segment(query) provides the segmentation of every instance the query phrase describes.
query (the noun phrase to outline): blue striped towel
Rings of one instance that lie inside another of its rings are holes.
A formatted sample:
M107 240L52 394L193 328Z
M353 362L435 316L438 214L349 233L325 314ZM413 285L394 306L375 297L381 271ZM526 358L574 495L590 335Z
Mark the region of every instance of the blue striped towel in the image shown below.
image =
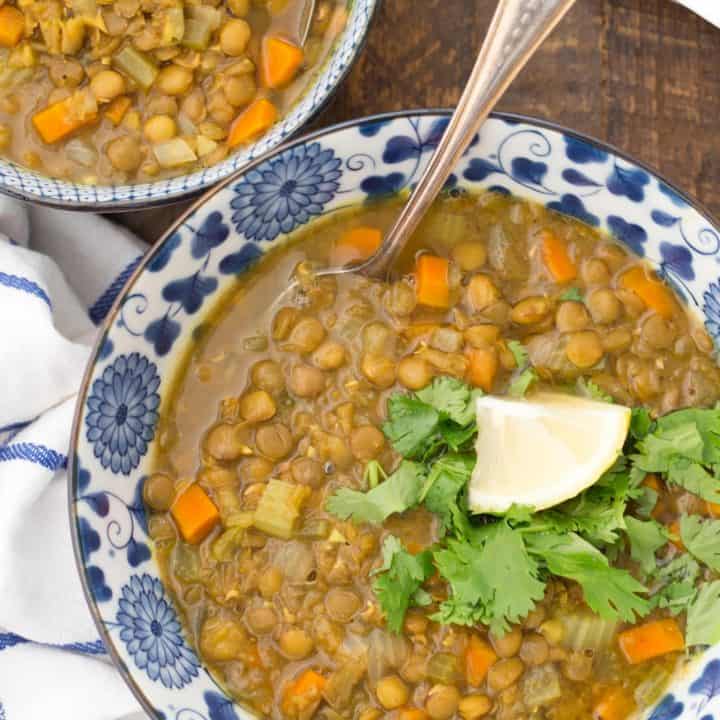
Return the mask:
M116 720L135 716L140 707L110 663L87 608L73 558L66 495L66 463L75 398L95 333L123 284L141 258L146 246L126 231L97 216L28 207L12 200L0 198L0 463L0 720L66 720Z

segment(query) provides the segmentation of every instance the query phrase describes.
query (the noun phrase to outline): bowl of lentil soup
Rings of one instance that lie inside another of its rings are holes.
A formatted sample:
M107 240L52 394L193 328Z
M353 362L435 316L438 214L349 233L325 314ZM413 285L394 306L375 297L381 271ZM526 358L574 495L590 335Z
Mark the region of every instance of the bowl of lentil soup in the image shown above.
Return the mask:
M63 4L49 0L21 3L11 1L0 7L0 191L26 199L67 208L114 211L170 202L204 190L285 141L324 106L360 52L377 0L319 0L304 44L296 37L305 0L233 0L203 3L178 1L153 5L152 0L118 0L113 3L79 0Z
M110 653L147 712L165 717L392 720L696 718L719 712L720 655L717 493L720 375L713 351L720 327L716 257L720 251L719 227L703 210L654 173L604 145L534 120L497 114L488 120L387 282L351 277L316 280L313 267L356 261L373 251L448 123L446 113L418 112L374 117L321 131L272 153L196 205L149 255L117 299L86 374L74 428L69 500L78 563L92 613ZM603 474L576 496L540 511L517 504L495 515L469 511L467 487L490 459L478 456L480 401L542 404L549 393L574 407L627 406L633 413L624 444ZM273 303L293 277L300 286L295 298L279 308Z

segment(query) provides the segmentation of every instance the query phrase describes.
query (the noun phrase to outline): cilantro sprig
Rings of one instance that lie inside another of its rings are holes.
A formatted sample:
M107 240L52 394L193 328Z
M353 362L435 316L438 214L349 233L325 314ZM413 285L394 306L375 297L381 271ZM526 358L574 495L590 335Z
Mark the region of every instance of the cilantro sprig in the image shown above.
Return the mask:
M499 635L527 615L544 594L548 579L555 575L579 584L589 608L605 619L632 622L659 607L676 614L687 610L687 646L720 641L720 580L702 582L707 573L720 572L720 521L682 515L678 533L688 553L677 556L668 551L669 531L651 516L658 494L641 482L648 472L660 473L668 484L676 484L709 501L720 501L720 485L714 477L720 468L720 410L680 410L654 422L645 409L634 410L624 454L600 480L578 496L554 508L535 513L532 508L515 506L502 517L470 515L466 492L477 458L471 443L476 435L475 400L479 393L454 378L444 377L416 394L390 396L387 421L382 428L393 447L404 459L389 477L375 461L369 463L365 475L368 492L342 488L327 500L327 510L340 518L379 525L390 516L421 505L437 516L441 540L433 547L416 556L409 553L396 537L388 536L383 547L383 565L376 571L375 592L390 629L400 633L407 608L432 604L432 618L439 622L466 625L482 623ZM524 373L532 373L526 349L517 341L507 343L519 369L514 382L523 395ZM422 586L436 570L448 582L448 598L435 603ZM591 380L579 381L577 391L596 400L613 401ZM630 569L612 564L626 547L634 564Z

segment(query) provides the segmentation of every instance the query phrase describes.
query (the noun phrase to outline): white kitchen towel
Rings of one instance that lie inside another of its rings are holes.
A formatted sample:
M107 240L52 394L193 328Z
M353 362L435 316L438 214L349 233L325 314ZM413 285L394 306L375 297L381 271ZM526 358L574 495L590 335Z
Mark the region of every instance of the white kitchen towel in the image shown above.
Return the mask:
M720 27L720 0L675 0L680 4L685 6L714 25Z
M0 197L0 720L114 720L146 716L111 663L87 609L73 555L67 506L66 465L75 398L95 334L119 290L138 263L146 246L125 230L97 216L30 207Z

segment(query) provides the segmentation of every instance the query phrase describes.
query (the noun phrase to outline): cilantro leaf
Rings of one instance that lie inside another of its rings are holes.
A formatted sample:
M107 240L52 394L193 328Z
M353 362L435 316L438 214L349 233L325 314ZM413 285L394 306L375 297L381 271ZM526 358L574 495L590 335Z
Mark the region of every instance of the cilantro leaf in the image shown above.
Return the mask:
M420 498L428 510L438 515L440 519L442 532L446 532L454 526L461 536L466 534L467 512L458 505L458 496L469 482L476 459L474 455L449 454L435 462L428 476Z
M647 409L642 407L632 408L630 428L630 435L636 440L642 440L650 431L653 422Z
M434 408L440 413L459 425L463 427L475 419L475 398L483 394L480 390L471 390L469 386L457 379L449 376L443 376L434 379L432 383L415 394L418 399Z
M519 374L511 383L508 390L509 395L516 397L524 397L531 385L538 380L538 376L534 368L528 367Z
M474 422L462 428L452 421L442 421L438 428L439 433L442 439L449 447L452 451L457 451L470 443L477 433L477 426Z
M715 571L720 571L720 520L704 520L695 515L683 515L680 519L680 536L689 553L697 559Z
M583 302L584 300L583 296L579 288L575 287L571 287L559 296L559 301L570 301Z
M379 524L392 514L403 512L417 505L425 477L423 466L417 463L403 460L396 471L385 480L366 493L348 488L341 488L328 498L325 510L341 519L350 519L357 523Z
M625 519L627 536L630 542L631 557L638 562L644 573L649 574L653 572L656 567L656 551L667 543L667 534L661 525L653 520L643 521L629 516Z
M529 361L529 353L522 343L517 340L509 340L507 343L507 347L511 352L515 360L517 368L521 369L527 366Z
M672 614L676 615L687 610L689 604L696 595L695 583L700 571L698 563L688 554L683 554L676 558L666 565L657 569L654 579L654 583L650 588L653 606L668 609Z
M486 532L472 542L449 540L446 548L435 552L434 556L439 572L450 583L451 597L442 604L435 618L445 623L470 624L481 622L489 626L493 633L501 635L509 629L509 623L514 623L526 616L543 596L545 584L538 578L539 570L537 563L528 553L521 532L513 530L504 520L486 528Z
M690 604L687 611L686 642L687 646L704 645L711 645L720 642L720 579L702 586L696 596Z
M585 600L591 609L605 619L621 619L628 622L634 621L636 615L644 616L650 609L650 602L639 595L646 593L646 588L631 576L627 571L610 566L607 559L599 550L575 533L556 535L549 533L528 536L528 548L531 554L542 559L551 573L576 581L582 587Z
M415 398L401 394L396 394L391 396L388 402L388 410L389 420L383 424L383 431L399 454L408 459L412 459L421 454L427 441L435 434L440 418L439 412L431 406Z
M432 555L428 550L416 555L410 554L395 536L386 537L382 548L383 566L375 572L378 576L374 583L373 588L391 631L398 634L402 631L405 615L409 607L414 604L424 605L429 603L431 599L427 593L421 590L421 586L433 573Z
M715 477L711 474L700 464L678 459L671 464L667 474L668 482L679 485L691 493L707 501L715 503L720 502L720 485Z
M588 398L608 403L614 403L614 399L597 385L593 380L580 377L577 382L577 388L580 394Z
M653 488L645 486L641 486L638 490L634 497L636 514L643 518L650 518L651 514L655 507L656 507L659 495Z

